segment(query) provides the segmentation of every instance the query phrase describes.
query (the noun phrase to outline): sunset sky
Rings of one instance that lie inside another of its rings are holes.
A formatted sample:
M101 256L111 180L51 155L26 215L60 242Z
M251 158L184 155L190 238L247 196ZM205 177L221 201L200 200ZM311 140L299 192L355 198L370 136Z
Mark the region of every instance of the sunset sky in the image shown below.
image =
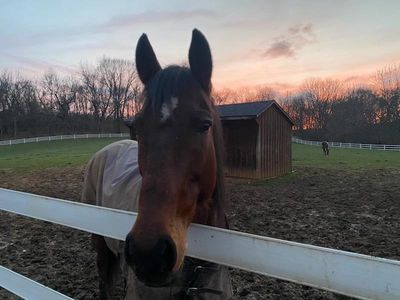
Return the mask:
M143 32L147 33L162 65L186 62L192 28L198 28L205 34L211 46L214 60L213 82L216 88L260 85L267 84L281 91L297 86L305 79L312 77L331 77L346 80L362 78L387 65L400 63L400 1L178 1L71 1L18 1L0 0L0 69L17 70L22 74L31 77L39 77L49 68L65 73L76 72L82 62L94 63L104 56L133 59L137 40Z

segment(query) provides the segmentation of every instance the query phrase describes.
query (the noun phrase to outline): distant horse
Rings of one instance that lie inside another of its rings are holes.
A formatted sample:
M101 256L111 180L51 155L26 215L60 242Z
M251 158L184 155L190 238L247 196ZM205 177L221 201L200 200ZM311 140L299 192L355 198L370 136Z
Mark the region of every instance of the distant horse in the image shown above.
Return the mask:
M325 155L329 155L329 146L328 142L324 141L321 143L321 144L324 156Z
M189 52L189 67L171 66L162 69L146 35L140 37L136 50L136 65L139 77L144 85L144 103L142 111L136 116L133 125L137 134L138 142L126 140L109 145L94 155L87 165L82 202L128 210L139 211L136 222L126 238L125 243L93 234L93 240L97 253L100 299L113 299L114 271L121 269L127 283L125 299L228 299L232 294L230 276L227 268L216 264L196 259L185 257L187 242L187 230L191 222L224 228L228 227L225 212L221 123L210 95L211 89L212 57L208 43L202 33L194 29Z

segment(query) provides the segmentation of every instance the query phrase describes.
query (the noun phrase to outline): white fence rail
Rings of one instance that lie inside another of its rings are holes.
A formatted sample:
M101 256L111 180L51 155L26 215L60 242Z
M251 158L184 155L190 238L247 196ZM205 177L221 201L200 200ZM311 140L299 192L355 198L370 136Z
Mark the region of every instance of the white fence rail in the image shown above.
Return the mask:
M328 142L328 143L330 147L345 148L359 149L372 150L396 151L400 151L400 145L396 145L376 144L363 144L355 143L333 142ZM302 144L320 146L322 142L318 141L312 141L304 140L294 137L293 137L291 141L295 143Z
M400 299L400 261L386 259L276 239L200 225L192 224L189 230L187 255L229 266L302 284L362 299ZM0 210L27 216L118 239L123 240L136 219L135 213L99 207L4 189L0 189ZM13 286L12 292L16 292L16 286L14 277L2 276L0 272L0 286L6 288ZM27 285L20 283L17 289L20 294L26 294Z
M78 139L101 138L112 138L125 137L129 137L129 133L107 133L103 134L81 134L67 135L49 136L41 137L25 138L10 140L6 140L0 141L0 146L20 144L47 141L52 141L72 139Z
M6 289L24 299L62 300L73 300L73 299L49 288L26 277L22 275L12 271L4 267L0 266L0 286Z

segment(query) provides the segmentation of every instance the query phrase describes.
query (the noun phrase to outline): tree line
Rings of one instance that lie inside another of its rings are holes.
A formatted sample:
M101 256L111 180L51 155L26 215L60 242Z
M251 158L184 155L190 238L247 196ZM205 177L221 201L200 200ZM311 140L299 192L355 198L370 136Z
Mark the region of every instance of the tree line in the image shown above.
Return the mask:
M118 132L126 131L122 118L132 116L140 107L139 96L142 88L137 76L135 66L131 61L119 59L104 58L94 65L86 64L81 66L78 73L70 76L62 76L50 70L39 79L34 81L5 71L0 74L0 139L33 136L61 134Z
M124 118L132 116L141 108L141 86L133 61L103 57L97 64L83 64L76 74L65 76L49 71L37 80L32 80L4 71L0 75L0 139L46 135L85 133L102 133L128 131L123 122ZM305 139L367 143L400 144L400 66L391 66L376 72L365 85L350 85L344 81L333 79L309 79L303 82L295 92L283 95L267 85L261 86L214 90L213 97L216 104L245 102L263 99L275 99L280 103L295 123L294 134Z
M343 81L328 79L314 79L305 81L297 94L284 99L283 105L295 122L295 133L300 137L305 139L365 143L400 144L400 67L392 66L379 71L370 78L368 85L352 87L347 87Z
M356 83L349 84L345 81L334 79L306 79L295 92L281 95L267 86L260 86L252 89L242 88L234 90L226 89L217 91L215 97L219 103L253 101L259 99L275 99L280 103L295 123L293 130L295 135L303 139L366 143L400 144L400 66L389 66L372 74L364 84Z

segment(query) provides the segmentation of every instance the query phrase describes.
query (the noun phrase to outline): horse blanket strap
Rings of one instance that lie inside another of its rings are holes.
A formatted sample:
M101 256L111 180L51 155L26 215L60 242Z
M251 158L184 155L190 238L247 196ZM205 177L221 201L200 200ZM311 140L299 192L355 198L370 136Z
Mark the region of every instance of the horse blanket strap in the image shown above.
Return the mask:
M184 285L182 291L175 296L180 295L184 300L188 300L193 299L197 296L204 294L222 295L223 291L219 289L208 287L210 281L215 280L212 276L221 271L221 266L216 264L204 261L197 259L186 257L182 272L185 276L186 281L182 284Z
M221 295L224 293L220 290L218 290L207 288L203 288L189 287L191 288L187 288L186 293L187 296L194 296L205 293L209 293L217 295Z

